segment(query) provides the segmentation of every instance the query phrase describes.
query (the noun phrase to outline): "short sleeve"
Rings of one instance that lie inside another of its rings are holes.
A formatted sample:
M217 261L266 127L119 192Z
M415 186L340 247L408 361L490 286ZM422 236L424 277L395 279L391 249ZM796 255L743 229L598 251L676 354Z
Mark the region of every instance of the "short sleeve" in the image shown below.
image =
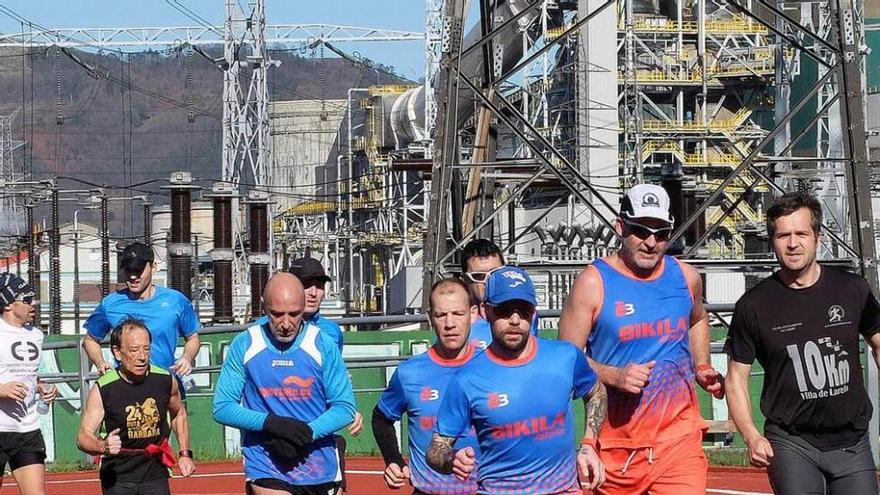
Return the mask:
M577 399L588 394L595 386L597 382L597 376L595 372L590 366L584 353L572 346L575 356L575 360L573 368L573 396Z
M440 406L437 420L434 431L440 435L446 437L457 438L465 435L471 429L471 421L470 406L465 391L463 390L457 377L453 376L450 380Z
M393 374L387 387L380 397L377 406L379 409L388 419L396 421L401 418L406 409L406 399L404 389L400 381L398 368Z
M869 338L874 335L880 332L880 306L876 297L871 291L870 286L867 286L867 295L865 303L863 307L859 327L859 331L865 338Z
M756 356L756 341L757 329L749 307L741 299L735 307L727 338L724 345L724 352L730 356L730 358L737 362L750 365L754 363Z
M103 302L98 304L92 314L89 316L84 324L84 328L87 330L88 334L98 341L102 341L110 331L113 328L107 318L107 314Z
M201 326L200 322L191 301L183 296L181 296L181 310L179 322L179 333L185 338L189 337L198 330Z

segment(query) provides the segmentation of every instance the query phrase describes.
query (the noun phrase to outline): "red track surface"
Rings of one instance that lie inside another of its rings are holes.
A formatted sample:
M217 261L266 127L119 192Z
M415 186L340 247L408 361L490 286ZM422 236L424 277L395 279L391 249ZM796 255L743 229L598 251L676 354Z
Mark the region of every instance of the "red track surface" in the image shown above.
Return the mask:
M188 479L176 478L171 481L171 491L176 495L222 495L243 494L244 481L241 464L237 462L201 464L195 476ZM743 468L711 468L709 475L709 494L736 495L745 495L772 494L766 475L762 470ZM376 495L385 494L402 495L411 493L411 490L392 491L386 488L381 475L383 464L379 458L350 458L345 461L349 484L348 495ZM69 473L53 474L48 477L47 486L49 495L93 495L101 493L96 472ZM18 489L11 477L7 476L4 480L4 486L0 491L0 495L18 494Z

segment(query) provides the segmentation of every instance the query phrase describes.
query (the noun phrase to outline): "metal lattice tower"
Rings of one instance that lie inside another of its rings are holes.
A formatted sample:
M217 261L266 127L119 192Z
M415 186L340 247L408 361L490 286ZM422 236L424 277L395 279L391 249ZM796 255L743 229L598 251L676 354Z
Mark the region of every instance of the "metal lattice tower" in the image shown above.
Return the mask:
M426 136L430 140L436 120L437 104L435 99L434 88L435 79L439 71L443 40L443 8L444 0L426 0L425 60L425 130ZM426 154L430 158L433 151L433 141L429 143Z
M0 115L0 180L6 183L15 182L22 180L23 175L15 166L13 156L14 150L23 145L23 141L13 140L12 124L18 114L18 109L9 115ZM18 205L16 195L0 195L0 235L21 235L25 232L22 210Z
M250 183L256 188L270 184L271 143L269 139L268 90L266 74L270 63L266 48L266 37L265 6L263 0L251 1L249 13L241 12L235 0L226 0L226 8L224 57L222 66L224 74L223 89L223 123L222 179L238 191L245 192L240 186L240 182ZM233 223L233 246L237 255L233 264L233 277L234 299L239 303L234 305L240 309L248 279L248 268L245 256L244 228L239 215L235 215Z

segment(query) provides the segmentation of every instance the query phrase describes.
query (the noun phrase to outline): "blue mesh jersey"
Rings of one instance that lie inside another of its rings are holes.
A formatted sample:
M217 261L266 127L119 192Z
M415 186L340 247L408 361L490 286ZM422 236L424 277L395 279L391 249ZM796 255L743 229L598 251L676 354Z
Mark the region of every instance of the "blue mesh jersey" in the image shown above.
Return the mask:
M351 382L336 343L315 326L304 324L291 347L283 351L278 349L267 325L254 325L234 338L222 367L214 398L214 418L220 423L241 429L245 476L250 480L265 478L277 479L293 485L311 485L341 480L340 464L333 433L354 420L355 405ZM315 439L310 445L305 460L295 465L286 465L271 458L263 446L266 436L261 430L269 413L294 418L309 423Z
M580 493L576 464L575 436L572 414L572 397L584 397L597 384L597 376L588 364L583 353L568 342L553 341L532 337L526 350L518 360L504 360L494 354L491 347L471 360L450 380L439 413L435 432L447 437L457 437L474 426L481 451L478 494L497 495L550 494L571 492Z
M168 369L174 362L174 353L177 346L178 336L188 337L197 331L201 326L192 304L183 294L173 289L161 286L155 286L155 293L151 298L144 300L131 298L127 289L120 290L107 295L88 318L84 325L88 333L99 342L121 321L129 317L140 319L145 323L151 335L151 363L163 368Z
M323 332L329 336L337 345L341 353L344 346L343 334L340 326L335 322L325 317L319 313L315 313L308 318L304 318L303 321L307 324L315 325ZM268 316L264 315L253 323L257 325L266 325L268 322Z
M636 279L618 271L604 260L598 260L592 265L602 280L602 301L587 344L587 354L598 363L619 367L634 363L643 364L655 360L648 385L636 396L613 388L608 389L608 414L599 436L602 448L634 448L651 447L657 442L679 438L706 426L700 415L694 383L693 364L689 347L690 317L693 305L693 296L684 272L675 258L664 256L655 276L650 279Z
M436 472L425 463L425 455L432 436L441 401L445 395L447 384L452 376L478 352L474 347L469 346L466 355L454 360L445 360L436 354L432 346L427 353L413 357L400 364L378 403L378 408L388 418L397 422L406 411L408 426L411 480L412 485L419 491L433 495L470 495L476 492L476 477L474 476L463 482L453 475L443 475ZM473 447L479 453L477 441L471 428L465 435L456 441L455 448Z
M487 320L478 316L476 320L471 324L470 331L469 344L480 349L486 349L492 341L492 337L491 326ZM536 314L532 321L530 330L532 335L538 336L538 324L539 320Z

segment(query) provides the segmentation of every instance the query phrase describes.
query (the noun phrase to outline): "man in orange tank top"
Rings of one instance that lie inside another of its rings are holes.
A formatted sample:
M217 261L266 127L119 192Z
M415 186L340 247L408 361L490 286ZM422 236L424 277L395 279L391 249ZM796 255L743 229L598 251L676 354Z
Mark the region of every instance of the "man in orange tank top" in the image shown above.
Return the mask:
M608 414L599 436L600 457L606 468L606 483L596 492L602 494L703 495L706 489L707 461L702 449L702 434L706 426L699 412L694 381L717 398L723 397L723 385L719 374L710 365L708 316L702 302L702 281L696 269L665 254L674 221L669 211L669 196L660 186L641 184L632 188L623 199L615 227L622 244L618 251L593 263L578 276L565 303L560 321L560 337L585 350L591 364L608 390Z

